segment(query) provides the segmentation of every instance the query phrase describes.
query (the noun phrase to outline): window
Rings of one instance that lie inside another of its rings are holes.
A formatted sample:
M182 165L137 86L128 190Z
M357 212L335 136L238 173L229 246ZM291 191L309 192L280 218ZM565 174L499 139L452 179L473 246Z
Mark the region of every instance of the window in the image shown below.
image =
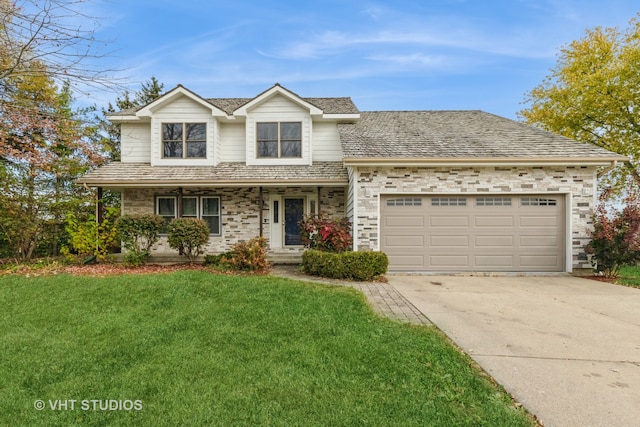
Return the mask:
M510 197L478 197L476 200L476 206L512 206L512 201Z
M399 206L422 206L422 199L418 197L405 197L403 198L396 198L387 200L386 205L390 207Z
M431 197L431 206L466 206L466 198L460 197Z
M200 217L208 223L211 234L220 234L220 199L217 197L200 197L201 205Z
M206 158L206 123L162 123L162 130L163 158Z
M521 200L521 205L524 206L556 206L557 204L557 200L555 199L542 198L532 197L523 197Z
M220 198L208 196L182 196L182 217L200 218L207 222L211 234L216 235L221 235L221 229ZM156 212L165 219L165 227L162 233L166 233L166 224L177 217L177 196L161 196L156 198Z
M176 207L176 197L160 197L157 199L156 210L157 214L163 217L165 221L165 226L162 232L166 232L166 225L177 216Z
M298 158L302 157L302 147L301 128L302 126L300 122L271 122L267 123L257 123L257 158Z

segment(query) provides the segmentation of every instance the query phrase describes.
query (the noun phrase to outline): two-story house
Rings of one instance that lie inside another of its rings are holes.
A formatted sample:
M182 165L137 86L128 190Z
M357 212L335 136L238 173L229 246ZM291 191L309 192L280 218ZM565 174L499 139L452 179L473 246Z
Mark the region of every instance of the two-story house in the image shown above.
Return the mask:
M204 98L180 85L144 107L114 113L109 119L121 125L121 162L113 162L85 175L79 183L93 187L121 191L122 214L156 213L168 220L178 217L198 217L207 221L211 234L207 253L223 252L239 241L265 236L271 253L302 252L298 223L305 214L324 212L336 217L348 217L353 226L354 250L381 250L389 254L391 271L571 271L590 267L585 251L596 197L598 169L626 161L622 156L481 111L402 111L360 112L350 98L305 98L277 84L253 98ZM163 238L154 248L154 254L174 253Z

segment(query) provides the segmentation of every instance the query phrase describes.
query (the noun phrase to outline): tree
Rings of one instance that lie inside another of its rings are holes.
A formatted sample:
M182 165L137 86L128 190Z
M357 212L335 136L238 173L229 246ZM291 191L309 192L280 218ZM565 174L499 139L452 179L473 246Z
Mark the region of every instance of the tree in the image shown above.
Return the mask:
M100 49L108 45L95 39L95 30L96 18L89 16L83 12L83 5L88 0L0 0L0 90L7 91L12 86L6 83L15 77L36 76L45 76L60 84L65 81L87 85L112 88L115 80L109 75L113 70L105 70L98 60L106 56Z
M88 125L81 112L72 109L73 100L68 84L58 89L50 78L39 74L33 74L11 80L12 90L7 103L0 103L0 191L0 230L15 256L28 260L34 255L39 245L46 241L46 254L56 254L64 231L65 216L68 211L90 207L87 202L90 192L73 184L74 180L93 166L102 162L103 158L95 147L95 128Z
M605 184L619 190L630 183L640 187L640 109L640 22L636 18L631 20L628 29L621 31L616 28L597 28L587 31L585 36L561 49L556 66L542 83L527 94L526 102L531 106L519 112L519 116L532 125L581 141L587 142L628 157L631 162L610 174Z

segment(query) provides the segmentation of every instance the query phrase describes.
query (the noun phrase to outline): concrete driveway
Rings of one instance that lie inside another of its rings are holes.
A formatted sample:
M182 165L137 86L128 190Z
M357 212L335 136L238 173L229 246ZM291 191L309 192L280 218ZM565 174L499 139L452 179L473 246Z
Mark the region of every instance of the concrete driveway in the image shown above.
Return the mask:
M414 305L455 342L546 426L640 426L640 290L563 275L541 276L436 276L388 275L389 283Z

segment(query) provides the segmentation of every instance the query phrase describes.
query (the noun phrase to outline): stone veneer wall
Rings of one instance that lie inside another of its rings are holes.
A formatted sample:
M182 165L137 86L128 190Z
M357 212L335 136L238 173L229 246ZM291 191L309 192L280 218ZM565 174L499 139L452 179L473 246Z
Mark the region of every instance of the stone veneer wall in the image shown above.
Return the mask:
M259 187L225 188L200 188L183 190L183 196L198 195L217 196L221 198L221 236L211 236L205 253L219 253L229 250L236 242L248 240L258 236L260 232L259 197ZM123 214L154 214L155 196L164 196L177 195L177 188L156 188L152 189L125 189L122 194L122 208ZM345 216L345 189L341 187L322 187L320 191L320 208L332 216ZM262 219L270 221L270 210L269 195L278 195L292 197L316 197L318 193L317 187L263 187L263 194L264 206ZM159 242L151 249L153 254L177 254L176 250L169 248L166 237L161 237ZM263 223L263 236L269 241L270 223Z
M354 176L357 181L356 190L356 216L354 228L359 250L379 250L379 194L408 193L492 194L507 193L563 193L571 195L570 205L566 205L570 215L571 241L567 244L571 249L573 271L592 268L584 249L589 240L588 232L592 226L591 216L595 208L596 198L596 169L592 167L491 167L485 168L461 167L359 167L354 170Z

